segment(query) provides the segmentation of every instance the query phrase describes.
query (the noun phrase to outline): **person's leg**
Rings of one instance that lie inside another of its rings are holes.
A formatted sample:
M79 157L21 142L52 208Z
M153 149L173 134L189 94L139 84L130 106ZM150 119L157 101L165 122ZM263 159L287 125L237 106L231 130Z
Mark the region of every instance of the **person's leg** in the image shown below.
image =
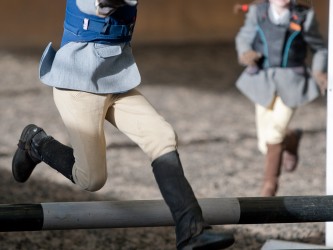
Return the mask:
M258 147L260 152L265 155L264 172L264 177L263 184L261 190L261 196L274 196L277 190L278 184L278 179L280 174L280 170L282 149L282 144L268 144L267 141L268 139L269 125L273 120L273 109L263 107L257 104L255 107L256 113L256 123L258 143Z
M47 135L43 129L33 124L28 124L23 130L20 137L17 149L12 160L12 171L14 179L19 182L26 182L36 166L38 164L42 161L48 164L74 183L71 169L74 163L73 150L69 147L60 143L52 137Z
M177 151L172 151L157 158L152 162L153 172L162 195L166 203L169 207L176 226L177 249L223 249L231 246L234 242L234 238L232 234L228 233L219 233L212 231L210 226L204 220L201 209L190 185L184 174L183 168Z
M297 167L299 159L298 152L299 145L302 137L303 131L300 129L289 129L286 134L283 145L284 145L284 148L282 160L283 169L289 172L293 172Z
M165 120L161 115L160 116L144 96L136 90L133 90L126 93L115 95L113 97L113 104L108 111L105 118L118 129L138 145L147 155L151 161L164 154L176 150L177 146L177 140L176 135L172 127Z
M164 199L169 207L176 224L177 249L181 249L207 249L221 249L231 245L234 241L233 236L228 234L219 234L205 230L210 228L205 222L199 205L191 187L184 175L183 168L178 155L176 134L171 126L165 120L138 91L134 90L127 93L118 95L117 99L114 103L113 108L108 111L106 118L116 127L139 145L152 161L153 172L157 183Z
M262 187L261 192L261 196L265 197L274 196L275 196L278 189L279 175L280 177L281 167L282 153L283 151L281 142L277 144L267 144L267 152L265 157L264 174L264 178Z
M271 121L272 117L272 110L264 107L260 105L256 104L255 107L255 120L256 124L257 140L257 146L259 151L264 155L266 155L267 151L267 140L266 142L267 134L267 124Z
M104 130L104 124L106 112L111 104L110 99L111 99L110 95L101 95L78 91L64 90L54 89L54 99L57 107L68 133L71 145L73 147L75 160L72 171L75 183L85 190L90 191L96 191L103 187L107 179L106 158L106 146Z
M281 171L282 160L283 146L283 142L290 122L294 113L294 109L292 109L286 106L278 96L272 105L271 110L267 110L267 112L270 112L270 120L266 124L266 130L265 139L267 146L267 150L265 162L264 179L263 186L261 192L261 196L275 196L278 189L278 181Z
M29 177L35 166L41 161L43 161L58 171L85 190L92 191L100 189L105 184L106 176L105 143L103 128L103 124L106 111L107 96L90 94L83 92L54 89L54 100L65 125L67 128L72 146L75 150L59 142L46 134L44 130L34 125L27 126L23 131L20 140L18 148L13 159L13 173L16 180L22 182L26 181Z

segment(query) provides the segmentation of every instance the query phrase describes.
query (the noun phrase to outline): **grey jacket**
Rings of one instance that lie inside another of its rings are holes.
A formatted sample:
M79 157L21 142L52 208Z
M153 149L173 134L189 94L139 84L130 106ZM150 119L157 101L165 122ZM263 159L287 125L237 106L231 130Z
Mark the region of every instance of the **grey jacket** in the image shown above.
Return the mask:
M40 79L44 84L55 87L82 91L101 94L114 93L122 93L134 88L139 85L141 81L141 77L133 56L131 47L129 43L123 43L115 45L110 45L95 43L83 43L71 42L56 50L53 48L51 42L46 48L40 61L39 74ZM71 0L76 2L81 11L93 15L95 14L95 0Z
M285 68L271 68L260 70L256 73L250 72L249 68L245 69L235 84L239 90L253 102L266 107L270 105L275 96L279 96L287 106L294 108L307 103L317 98L320 94L319 88L312 77L311 72L314 71L327 72L327 47L322 38L318 30L318 26L314 12L312 9L308 11L303 27L302 34L307 44L314 53L312 61L311 70L309 67ZM238 33L235 40L238 56L242 55L245 51L253 50L253 42L255 38L257 30L257 6L252 4L246 16L245 22ZM283 16L282 20L276 21L271 9L269 7L268 18L277 25L289 25L290 19L290 12Z

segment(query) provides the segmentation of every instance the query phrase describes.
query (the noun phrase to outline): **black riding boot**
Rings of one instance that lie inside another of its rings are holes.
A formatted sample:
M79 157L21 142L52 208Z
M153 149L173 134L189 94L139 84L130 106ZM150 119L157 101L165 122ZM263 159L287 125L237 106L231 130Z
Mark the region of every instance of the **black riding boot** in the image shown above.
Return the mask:
M152 165L155 178L165 201L169 207L176 226L177 250L204 249L210 250L221 249L228 247L234 243L233 235L229 234L215 233L211 231L211 227L204 221L201 209L190 185L184 175L183 169L177 151L173 151L162 156L153 161Z
M42 161L65 176L67 178L73 182L72 170L75 160L73 154L73 149L59 142L52 137L47 135L42 128L37 127L36 125L30 124L23 129L18 145L18 148L15 153L12 162L12 172L16 181L21 182L27 181L35 167Z

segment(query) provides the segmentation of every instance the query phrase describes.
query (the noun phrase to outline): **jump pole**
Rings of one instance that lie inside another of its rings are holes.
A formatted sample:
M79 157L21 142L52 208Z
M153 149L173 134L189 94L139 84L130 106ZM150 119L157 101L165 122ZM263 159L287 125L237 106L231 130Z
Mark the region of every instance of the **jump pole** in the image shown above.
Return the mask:
M64 202L32 204L6 204L0 205L0 232L23 231L61 230L76 229L117 228L142 227L150 227L173 226L174 224L170 211L163 200L138 200L134 201L101 201L79 202ZM324 222L333 221L333 196L288 196L284 197L258 197L236 198L213 198L199 199L206 221L212 225L243 224L297 223Z
M327 120L326 149L326 195L333 195L333 153L332 155L333 149L333 88L333 51L332 53L333 45L333 5L332 1L329 1L329 27L328 40L329 38L328 47L329 51L328 58L328 80L327 103ZM326 238L325 242L328 247L333 247L333 222L328 222L330 223L326 223Z

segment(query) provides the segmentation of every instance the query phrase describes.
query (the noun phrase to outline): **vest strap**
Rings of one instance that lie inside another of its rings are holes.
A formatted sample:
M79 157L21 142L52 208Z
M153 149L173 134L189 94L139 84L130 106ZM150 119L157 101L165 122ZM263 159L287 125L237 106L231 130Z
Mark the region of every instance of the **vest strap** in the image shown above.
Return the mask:
M96 20L89 18L85 18L79 17L67 11L66 20L67 25L74 27L78 24L82 24L82 29L84 30L93 32L105 35L110 34L115 37L119 36L128 36L132 35L134 24L122 25L116 24L112 24L111 22L111 18L109 17L104 19L104 21Z

